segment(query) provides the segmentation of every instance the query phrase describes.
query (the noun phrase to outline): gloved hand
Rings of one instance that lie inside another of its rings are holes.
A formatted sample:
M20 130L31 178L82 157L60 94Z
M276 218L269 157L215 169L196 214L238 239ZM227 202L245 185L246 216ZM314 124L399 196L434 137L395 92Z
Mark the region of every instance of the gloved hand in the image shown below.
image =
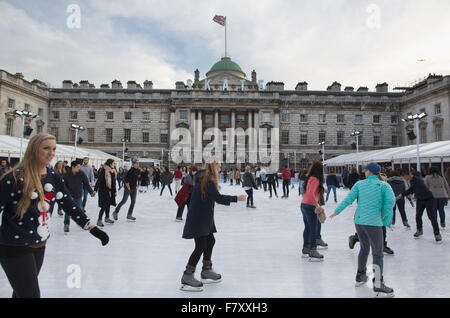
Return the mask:
M109 243L109 238L105 231L100 230L97 226L90 230L90 232L91 234L101 240L103 246L104 246Z

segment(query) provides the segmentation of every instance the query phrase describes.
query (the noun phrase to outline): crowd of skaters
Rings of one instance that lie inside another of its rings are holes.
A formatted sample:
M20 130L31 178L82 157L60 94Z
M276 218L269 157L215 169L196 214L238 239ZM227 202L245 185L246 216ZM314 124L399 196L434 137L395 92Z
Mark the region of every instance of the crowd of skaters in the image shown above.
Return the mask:
M436 242L440 243L442 239L437 220L439 216L441 228L445 228L445 206L450 196L450 167L443 177L436 168L431 168L424 175L416 171L384 169L375 163L367 164L359 174L354 167L349 173L346 168L340 178L331 172L325 179L322 162L314 162L308 169L297 172L285 167L279 171L270 171L266 168L246 166L242 172L238 169L227 170L221 168L220 161L215 159L208 161L203 170L196 166L180 166L172 172L166 167L140 167L139 159L133 159L131 167L117 168L113 159L108 159L98 170L89 164L89 157L69 163L58 161L53 168L46 164L45 169L59 176L66 186L68 199L59 198L56 202L58 206L58 215L63 216L62 209L66 214L64 221L64 232L69 232L70 218L89 231L106 245L109 239L99 228L118 220L120 209L131 197L131 203L128 209L127 220L134 222L133 211L138 193L145 194L150 188L159 190L162 197L165 187L173 197L171 184L175 183L175 200L178 206L176 221L183 221L184 208L189 207L182 238L195 240L195 246L181 279L183 290L203 290L203 283L215 283L221 281L221 275L214 272L211 259L215 242L214 203L229 205L233 202L247 201L247 208L255 208L253 194L254 190L270 191L269 199L274 194L278 199L277 188L282 184L283 198L289 198L289 192L297 181L301 200L300 209L303 216L304 225L302 255L312 261L324 261L324 256L317 251L329 247L321 238L321 225L327 218L324 207L332 191L337 204L336 189L342 186L351 190L328 218L335 218L347 207L356 201L355 226L357 232L349 237L349 247L354 248L356 242L360 242L356 280L357 287L367 281L366 268L368 254L372 251L373 263L381 269L381 276L373 288L377 294L393 295L393 289L386 286L383 279L383 252L393 255L393 251L387 246L386 228L394 226L397 207L404 226L410 228L405 211L405 199L413 205L412 195L415 199L417 230L413 237L418 238L423 235L422 217L425 210L432 225ZM99 214L96 226L92 223L86 223L86 201L89 195L98 196ZM229 196L220 194L219 174L224 182L243 187L247 195ZM7 160L0 160L0 178L12 171ZM203 254L203 264L200 282L194 278L195 267ZM22 296L23 287L8 275L16 296ZM120 188L124 188L122 200L116 205L116 197ZM1 259L6 273L8 260ZM54 203L49 206L49 213L53 212ZM115 206L111 219L110 208ZM67 208L67 203L73 208L74 212ZM377 217L375 210L381 212Z

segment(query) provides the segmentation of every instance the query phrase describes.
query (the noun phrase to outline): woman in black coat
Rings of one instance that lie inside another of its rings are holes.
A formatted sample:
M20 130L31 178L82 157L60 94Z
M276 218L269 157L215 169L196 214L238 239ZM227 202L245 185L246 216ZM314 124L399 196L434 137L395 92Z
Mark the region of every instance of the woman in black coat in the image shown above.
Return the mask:
M97 225L103 227L104 225L102 221L104 213L106 215L105 219L105 223L112 224L115 222L109 218L110 210L110 206L116 206L116 202L115 198L117 195L116 184L117 172L115 169L115 163L113 159L108 159L104 165L104 169L99 170L99 176L94 189L98 194L98 202L100 209Z
M149 170L148 172L147 167L144 167L140 174L140 183L141 187L146 187L145 193L146 192L148 191L149 181L150 180L149 175ZM142 190L138 191L141 192L142 192Z
M201 274L202 281L205 283L213 283L221 281L221 275L216 273L212 269L211 257L215 239L213 234L217 231L215 226L214 217L214 207L216 203L229 206L232 202L243 201L246 199L246 195L235 196L221 195L218 190L219 176L218 174L222 164L216 159L212 158L205 164L205 169L197 173L195 177L194 188L192 193L185 225L183 233L183 238L188 239L195 239L195 248L189 259L181 280L182 285L181 290L199 291L203 290L203 283L194 278L194 273L198 262L203 253L203 266Z
M350 175L349 173L348 181L348 185L349 189L352 189L353 185L360 180L360 177L356 170L356 168L352 168Z

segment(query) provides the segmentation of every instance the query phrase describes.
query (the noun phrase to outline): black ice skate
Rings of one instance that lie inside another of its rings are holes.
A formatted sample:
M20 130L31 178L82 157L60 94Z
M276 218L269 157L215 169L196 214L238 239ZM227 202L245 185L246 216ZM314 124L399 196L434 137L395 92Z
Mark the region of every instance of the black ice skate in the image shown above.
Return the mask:
M394 251L386 245L385 245L383 249L383 252L389 255L394 255Z
M355 286L358 287L364 284L368 281L368 277L366 273L366 270L362 271L358 271L356 277L356 281Z
M418 229L416 233L415 232L414 236L416 239L423 235L423 231L422 229Z
M436 243L438 244L442 244L442 238L440 234L436 234L435 237Z
M408 221L403 221L403 225L408 229L410 229L410 224L409 226Z
M446 227L446 223L445 222L441 222L440 224L443 229L447 228Z
M311 248L309 254L309 261L314 262L320 262L324 260L324 256L319 253L318 253L316 248Z
M309 245L307 245L303 247L302 252L302 257L305 258L309 258L309 255L310 249Z
M322 238L317 238L316 240L316 244L318 249L328 249L328 244L323 241Z
M109 218L105 218L105 223L108 224L114 224L114 221Z
M64 224L64 234L68 234L70 230L69 229L69 224Z
M116 222L118 219L118 213L119 212L115 211L113 213L113 218Z
M131 222L135 222L136 220L136 218L131 215L127 215L127 221Z
M373 290L375 293L375 297L378 298L391 298L395 296L394 294L394 290L391 288L386 286L382 278L380 282L375 282L375 278L373 279L374 287L373 285Z
M352 249L354 248L355 244L359 241L355 235L351 235L350 237L349 235L349 248Z
M221 275L217 273L212 270L212 263L210 262L205 262L201 273L201 279L202 283L206 284L217 283L222 281L222 279Z
M97 222L97 226L100 227L104 227L104 225L102 221L102 220L99 219Z
M175 221L177 222L181 222L184 220L180 217L177 217Z

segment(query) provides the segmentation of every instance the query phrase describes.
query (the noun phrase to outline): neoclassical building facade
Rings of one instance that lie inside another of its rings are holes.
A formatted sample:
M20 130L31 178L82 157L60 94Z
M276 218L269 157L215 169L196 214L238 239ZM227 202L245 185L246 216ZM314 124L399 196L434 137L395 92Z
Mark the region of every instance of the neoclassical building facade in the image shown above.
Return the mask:
M178 140L171 140L170 135L175 128L187 128L193 136L195 131L205 132L209 128L218 127L225 137L226 129L273 128L279 131L278 139L281 163L295 169L306 168L310 162L321 158L319 142L325 141L325 159L355 151L353 144L356 140L350 133L360 130L359 151L388 148L411 143L406 132L415 128L400 120L410 114L424 111L429 115L420 125L420 142L425 143L450 139L450 76L431 75L425 80L411 87L396 88L395 92L389 91L387 83L381 83L372 91L365 87L343 87L336 81L323 91L308 90L307 82L300 82L293 90L286 90L283 82L270 82L265 84L258 80L255 70L248 77L232 59L226 56L219 61L201 79L200 72L196 70L192 81L175 83L175 89L156 89L150 80L140 84L135 81L128 81L125 88L119 80L96 87L87 81L76 83L66 79L61 88L49 88L40 81L27 82L20 74L13 75L5 71L0 71L0 134L20 135L20 129L10 113L15 109L27 108L40 115L39 119L29 124L35 132L46 131L55 135L60 144L74 144L76 133L70 128L73 123L87 128L80 133L85 147L95 147L119 157L123 155L123 139L128 140L126 157L152 158L161 160L166 164L171 161L169 153ZM204 140L202 146L212 141ZM246 137L247 145L250 137Z

